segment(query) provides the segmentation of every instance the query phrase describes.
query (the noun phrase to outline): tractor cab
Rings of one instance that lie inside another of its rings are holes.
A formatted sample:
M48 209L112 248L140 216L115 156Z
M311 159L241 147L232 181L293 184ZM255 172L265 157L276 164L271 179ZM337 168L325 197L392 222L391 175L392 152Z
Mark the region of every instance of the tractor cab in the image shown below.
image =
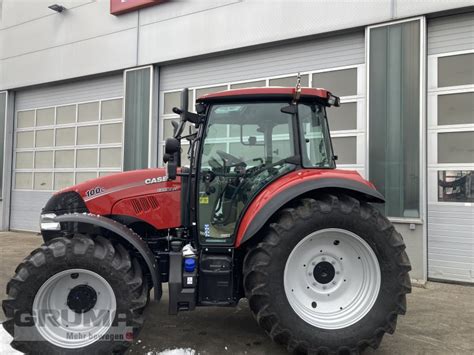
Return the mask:
M327 91L320 89L297 88L252 88L219 92L198 98L196 106L198 114L189 113L176 108L174 111L181 114L181 124L175 128L175 137L167 140L165 160L168 164L168 174L172 179L179 161L181 132L185 122L190 122L198 129L185 138L191 138L191 147L188 152L188 157L191 164L190 171L195 178L192 184L194 188L195 200L197 205L195 219L197 223L200 244L225 245L233 245L240 216L255 196L269 184L284 175L298 168L309 168L330 169L335 168L335 158L332 148L326 114L326 107L339 104L339 99ZM185 90L182 97L186 108L187 94ZM183 169L182 176L186 176L187 169Z

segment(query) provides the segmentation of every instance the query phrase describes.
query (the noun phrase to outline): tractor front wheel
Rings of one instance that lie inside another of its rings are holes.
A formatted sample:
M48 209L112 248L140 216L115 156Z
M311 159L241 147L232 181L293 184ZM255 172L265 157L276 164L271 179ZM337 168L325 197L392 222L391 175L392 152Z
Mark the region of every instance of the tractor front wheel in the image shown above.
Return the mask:
M77 354L124 353L138 333L143 323L142 314L147 301L148 285L144 277L139 261L131 256L124 246L99 236L77 235L71 238L62 237L56 238L32 252L16 269L16 273L7 286L8 299L3 301L3 309L7 319L2 325L14 337L11 346L19 351L30 354Z
M408 273L410 265L402 238L389 221L372 206L345 195L326 195L316 199L307 198L299 201L292 207L282 209L264 229L262 241L248 251L244 264L244 286L250 307L261 327L278 343L285 345L290 352L305 353L358 353L368 347L377 348L385 332L394 333L397 316L406 312L406 295L411 289Z

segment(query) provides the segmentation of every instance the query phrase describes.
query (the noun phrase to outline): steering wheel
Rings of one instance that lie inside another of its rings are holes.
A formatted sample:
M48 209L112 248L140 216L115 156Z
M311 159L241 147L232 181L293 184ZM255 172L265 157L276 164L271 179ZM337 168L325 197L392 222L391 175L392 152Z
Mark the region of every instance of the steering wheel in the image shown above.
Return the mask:
M251 168L247 170L247 174L251 176L256 175L266 170L270 173L272 173L272 171L276 166L281 165L286 162L287 162L288 158L285 158L269 164L261 164L260 166L256 166Z
M244 164L246 165L244 161L243 160L232 155L221 150L217 150L216 152L223 161L226 167L231 167L240 165Z

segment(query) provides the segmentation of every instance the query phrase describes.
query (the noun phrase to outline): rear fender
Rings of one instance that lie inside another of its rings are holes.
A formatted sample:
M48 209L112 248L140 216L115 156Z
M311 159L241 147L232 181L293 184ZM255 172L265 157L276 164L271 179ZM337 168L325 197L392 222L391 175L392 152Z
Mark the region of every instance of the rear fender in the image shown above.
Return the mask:
M385 203L384 197L375 188L370 182L364 180L357 173L339 172L326 173L320 174L325 176L318 176L318 174L307 173L307 171L297 171L287 175L272 183L253 200L245 212L238 229L235 246L238 247L249 240L256 235L259 230L265 225L272 215L290 201L302 195L324 189L339 190L347 194L351 194L362 200L375 203Z
M66 214L54 217L53 221L61 223L76 223L90 227L102 228L111 232L134 247L140 254L147 266L152 278L153 286L155 290L155 300L160 300L162 293L162 289L158 267L154 255L151 250L143 239L129 228L109 218L97 215L84 213L84 214L73 213L71 214Z

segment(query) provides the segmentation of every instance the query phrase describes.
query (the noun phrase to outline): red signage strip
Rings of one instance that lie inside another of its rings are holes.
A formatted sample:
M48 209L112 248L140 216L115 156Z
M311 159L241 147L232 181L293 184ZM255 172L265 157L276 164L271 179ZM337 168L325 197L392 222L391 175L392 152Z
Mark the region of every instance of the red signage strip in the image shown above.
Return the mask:
M114 15L119 15L140 9L147 7L156 5L168 1L166 0L110 0L110 13Z

